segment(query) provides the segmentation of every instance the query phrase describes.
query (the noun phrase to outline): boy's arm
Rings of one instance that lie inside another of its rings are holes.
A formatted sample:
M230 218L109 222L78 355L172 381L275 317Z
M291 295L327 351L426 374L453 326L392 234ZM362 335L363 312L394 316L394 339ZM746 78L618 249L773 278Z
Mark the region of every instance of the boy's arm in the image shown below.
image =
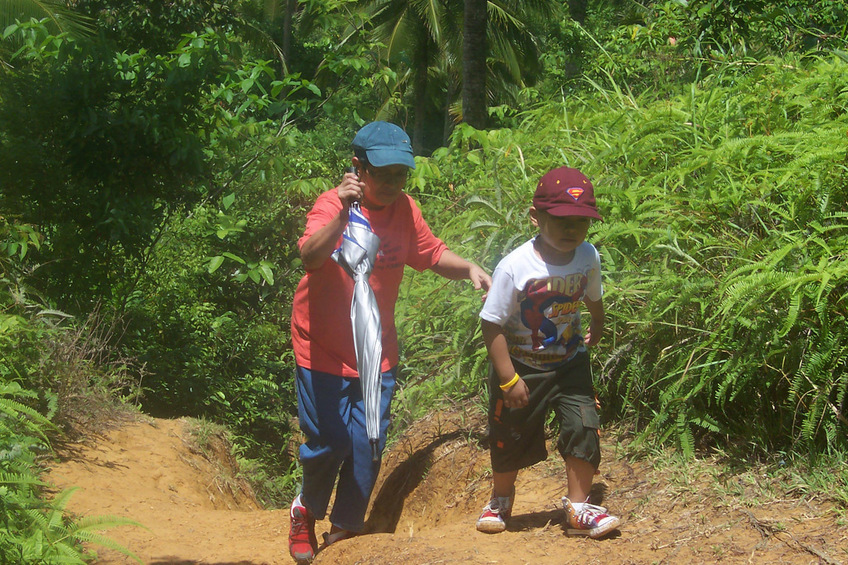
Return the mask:
M515 369L509 354L507 341L501 326L485 320L481 320L481 326L483 337L491 363L501 385L509 383L516 374ZM503 391L504 404L508 408L521 408L527 405L529 399L527 386L521 378L515 384Z
M491 285L492 279L482 268L477 265L466 260L449 250L445 250L440 257L438 261L431 269L440 276L453 280L469 279L474 286L475 290L481 289L488 291Z
M595 301L589 300L584 298L584 303L591 317L589 331L585 334L584 339L586 346L595 346L600 340L604 331L605 317L605 312L602 300Z

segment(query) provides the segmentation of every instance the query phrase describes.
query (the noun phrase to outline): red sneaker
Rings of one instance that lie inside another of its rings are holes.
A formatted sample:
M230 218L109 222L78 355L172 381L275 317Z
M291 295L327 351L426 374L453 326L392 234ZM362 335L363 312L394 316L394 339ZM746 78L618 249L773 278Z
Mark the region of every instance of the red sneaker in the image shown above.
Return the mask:
M566 515L566 527L568 535L586 535L594 539L601 537L618 528L620 521L617 517L607 514L606 508L590 504L586 501L581 505L575 506L566 496L562 500Z
M315 523L315 519L305 506L301 502L301 496L299 495L293 500L290 511L289 551L292 557L298 565L303 565L311 563L317 551L317 541L314 530Z
M497 497L493 495L493 497L484 509L476 524L476 529L481 532L488 533L500 533L506 529L506 522L510 519L512 502L511 497Z

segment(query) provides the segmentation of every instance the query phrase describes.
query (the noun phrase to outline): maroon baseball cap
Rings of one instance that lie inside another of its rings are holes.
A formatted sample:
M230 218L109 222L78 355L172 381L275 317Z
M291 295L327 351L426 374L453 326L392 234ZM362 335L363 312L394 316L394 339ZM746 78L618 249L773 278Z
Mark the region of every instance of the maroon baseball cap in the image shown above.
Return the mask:
M560 167L550 171L541 178L536 188L533 199L533 206L538 210L544 211L554 216L578 216L602 219L597 210L593 186L587 177L576 168Z

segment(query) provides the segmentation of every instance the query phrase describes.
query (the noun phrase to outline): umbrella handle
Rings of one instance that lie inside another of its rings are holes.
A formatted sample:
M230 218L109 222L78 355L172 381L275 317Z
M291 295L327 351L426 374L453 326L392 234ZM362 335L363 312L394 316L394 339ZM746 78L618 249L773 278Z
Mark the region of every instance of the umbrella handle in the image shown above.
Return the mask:
M358 181L361 178L358 171L356 167L350 166L349 166L345 168L344 172L345 174L350 173L355 174ZM358 200L351 203L352 206L354 203L358 206L359 205L359 201Z

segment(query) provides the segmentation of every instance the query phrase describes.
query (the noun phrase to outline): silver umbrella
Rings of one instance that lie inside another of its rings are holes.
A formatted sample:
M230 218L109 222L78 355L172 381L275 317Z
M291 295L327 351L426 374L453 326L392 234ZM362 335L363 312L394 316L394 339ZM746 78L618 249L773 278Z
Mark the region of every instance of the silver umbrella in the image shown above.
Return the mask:
M381 391L381 367L382 351L380 315L374 293L369 283L369 278L374 266L380 242L379 238L372 230L370 224L361 211L359 203L354 201L350 207L348 224L344 232L341 246L333 252L332 258L354 279L354 286L351 307L351 319L355 351L360 383L365 404L366 428L372 450L372 460L376 462L379 458L379 446Z

